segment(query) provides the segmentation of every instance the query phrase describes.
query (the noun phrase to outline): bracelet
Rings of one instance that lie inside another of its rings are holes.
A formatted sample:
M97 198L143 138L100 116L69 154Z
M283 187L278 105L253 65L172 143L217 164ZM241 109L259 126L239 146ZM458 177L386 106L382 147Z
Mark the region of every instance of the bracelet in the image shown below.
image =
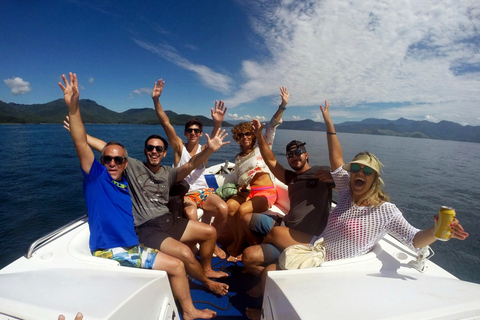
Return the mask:
M286 107L282 107L280 104L279 109L282 110L286 110Z
M336 132L327 132L327 135L336 135Z

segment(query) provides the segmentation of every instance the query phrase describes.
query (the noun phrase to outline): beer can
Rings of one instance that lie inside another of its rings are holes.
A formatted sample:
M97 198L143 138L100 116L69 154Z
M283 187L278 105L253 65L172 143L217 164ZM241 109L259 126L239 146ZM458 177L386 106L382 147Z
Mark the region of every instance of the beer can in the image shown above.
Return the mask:
M456 214L455 210L450 207L442 206L439 211L438 220L435 229L434 235L438 240L447 241L451 238L451 224Z

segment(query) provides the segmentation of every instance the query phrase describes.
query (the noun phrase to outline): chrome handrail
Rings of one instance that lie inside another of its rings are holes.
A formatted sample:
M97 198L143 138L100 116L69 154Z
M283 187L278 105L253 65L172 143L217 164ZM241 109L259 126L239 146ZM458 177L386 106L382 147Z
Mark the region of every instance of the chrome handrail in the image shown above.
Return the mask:
M40 238L31 244L27 252L26 257L28 259L30 259L35 251L42 246L47 242L62 232L76 223L87 218L87 215L84 215L80 217L63 226L56 230ZM84 223L86 222L85 220Z

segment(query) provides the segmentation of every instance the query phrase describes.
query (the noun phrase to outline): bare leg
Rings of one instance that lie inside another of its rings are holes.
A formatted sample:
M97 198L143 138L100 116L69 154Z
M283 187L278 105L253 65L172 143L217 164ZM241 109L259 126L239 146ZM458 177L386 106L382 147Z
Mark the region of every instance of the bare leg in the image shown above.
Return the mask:
M167 272L171 285L174 296L177 298L183 310L183 319L210 319L216 316L216 312L208 309L200 310L196 309L194 306L191 298L189 285L184 266L184 264L178 259L159 251L154 263L154 269L159 270L163 270Z
M262 282L260 283L261 289L260 287L261 294L258 296L262 295L265 289L265 285L268 271L272 271L277 270L277 266L276 264L272 264L268 266L267 266L262 273ZM261 318L261 309L247 308L246 311L247 317L252 320L260 320Z
M206 199L203 205L203 209L207 211L215 212L215 217L214 221L212 225L217 231L217 237L220 232L226 225L227 218L228 214L228 208L226 202L221 199L218 195L210 194ZM216 245L214 251L216 256L222 259L226 259L226 254L221 248Z
M196 203L191 200L187 198L184 201L184 207L185 217L190 220L193 220L198 221L197 207Z
M172 256L182 261L188 274L205 285L208 289L217 294L221 295L225 295L228 291L228 285L218 282L213 281L206 276L200 264L196 259L191 250L187 245L176 240L172 238L166 238L162 243L160 247L161 252L165 253L170 256ZM189 225L191 222L195 222L190 220ZM211 254L210 257L211 260Z
M227 201L228 211L228 218L227 222L232 231L233 238L233 242L229 245L227 249L228 253L230 253L237 247L238 231L238 223L236 215L238 209L239 209L240 205L246 201L246 198L240 195L235 195Z
M276 226L270 231L264 239L262 243L269 243L274 245L280 249L283 250L288 247L292 245L299 244L308 245L313 237L312 235L302 232L285 227L281 226Z
M213 270L211 266L211 262L214 249L216 245L216 230L211 226L200 222L194 221L189 221L186 229L180 241L186 243L196 242L200 243L200 248L199 252L200 258L200 263L204 274L209 278L219 278L226 277L229 275L227 273Z
M255 212L259 213L267 210L270 206L267 199L262 196L255 196L249 200L242 203L236 213L238 224L238 237L236 243L236 245L231 252L232 256L238 257L244 249L244 245L249 227L244 220L244 216L251 213Z

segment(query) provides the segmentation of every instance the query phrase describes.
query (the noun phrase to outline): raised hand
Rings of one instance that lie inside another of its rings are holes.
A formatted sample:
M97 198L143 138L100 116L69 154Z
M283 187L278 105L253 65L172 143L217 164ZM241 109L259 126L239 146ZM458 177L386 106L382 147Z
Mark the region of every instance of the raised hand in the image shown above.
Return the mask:
M65 86L60 82L59 81L59 85L62 90L64 94L65 101L68 107L74 106L78 106L79 97L79 93L77 77L76 74L69 72L70 83L67 79L65 75L62 75L62 78L65 84Z
M265 123L261 124L259 120L257 119L253 119L251 123L252 124L252 128L254 133L257 138L261 136L263 131L263 129L265 125Z
M222 123L224 119L227 109L227 108L222 100L218 101L215 101L215 109L211 108L211 116L215 123Z
M207 134L205 134L207 139L207 148L215 152L221 148L222 146L230 143L230 141L225 141L227 142L222 141L229 135L227 134L225 129L222 130L217 132L213 138L212 138Z
M281 92L280 96L282 100L282 101L280 105L281 107L285 107L288 104L289 100L289 94L286 87L283 86L279 88Z
M325 107L321 106L320 107L321 112L324 120L325 124L330 123L331 123L331 121L329 113L329 105L328 101L325 101Z
M159 99L162 93L164 86L165 81L162 81L162 79L158 79L156 83L155 81L154 86L152 93L152 99L157 100Z

